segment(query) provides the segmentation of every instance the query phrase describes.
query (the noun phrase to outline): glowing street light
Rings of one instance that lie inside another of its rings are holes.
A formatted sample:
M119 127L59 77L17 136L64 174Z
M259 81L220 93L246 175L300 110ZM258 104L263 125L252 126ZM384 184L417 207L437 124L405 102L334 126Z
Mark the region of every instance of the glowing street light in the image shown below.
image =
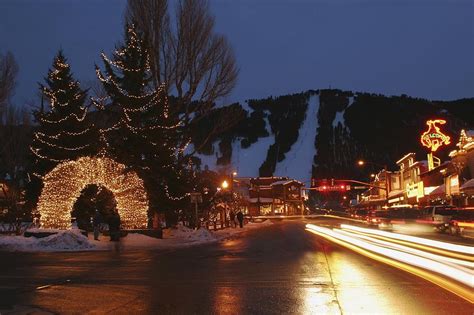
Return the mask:
M228 180L224 180L221 185L221 186L223 189L227 189L229 187L229 183L226 181Z
M376 163L362 160L358 160L357 163L358 166L363 166L366 164L371 164L375 166L382 167L385 175L385 188L379 187L380 188L385 190L385 197L387 205L388 205L388 199L389 185L388 170L387 165L383 165ZM375 179L375 174L370 174L370 177Z

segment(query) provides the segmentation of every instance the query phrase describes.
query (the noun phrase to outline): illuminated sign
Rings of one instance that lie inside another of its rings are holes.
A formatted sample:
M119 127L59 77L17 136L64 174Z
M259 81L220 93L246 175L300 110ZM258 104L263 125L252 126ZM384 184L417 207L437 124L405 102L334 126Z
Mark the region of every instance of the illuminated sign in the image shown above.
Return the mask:
M459 176L457 175L453 175L449 177L449 188L448 195L460 194L459 183Z
M416 197L417 200L424 197L424 186L422 181L415 183L406 185L407 197L410 198Z
M443 145L447 145L450 144L450 137L442 133L439 126L437 124L441 125L446 123L446 121L441 119L436 119L434 120L429 120L425 123L428 125L428 130L424 132L421 136L421 144L429 149L433 152L437 151L437 149Z

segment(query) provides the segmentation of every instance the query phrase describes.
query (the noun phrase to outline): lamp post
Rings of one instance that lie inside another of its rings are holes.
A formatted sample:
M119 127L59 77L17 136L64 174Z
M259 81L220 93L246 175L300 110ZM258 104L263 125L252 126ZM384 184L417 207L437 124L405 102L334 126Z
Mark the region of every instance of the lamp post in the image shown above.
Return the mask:
M388 206L388 202L389 198L388 199L389 188L389 184L388 179L389 181L388 174L388 169L386 164L384 164L384 165L369 161L362 160L358 160L357 162L358 166L363 166L366 164L370 164L379 167L383 168L385 175L385 188L379 187L385 190L385 201L387 206ZM370 174L371 178L375 178L375 174Z
M230 186L231 198L232 204L234 199L233 193L234 191L234 177L237 176L237 172L235 171L234 170L231 174L231 181Z
M234 180L234 176L238 175L236 171L232 171L230 175L230 183L226 180L223 181L221 185L222 189L226 190L229 189L231 205L233 205L233 194ZM225 213L224 220L226 227L228 222L227 219L227 211L228 203L226 198L225 200Z
M224 224L227 228L227 208L228 206L226 197L224 192L223 196L224 198L224 206L225 204L224 211ZM227 180L224 180L221 185L222 188L225 192L229 186L229 182L228 184Z

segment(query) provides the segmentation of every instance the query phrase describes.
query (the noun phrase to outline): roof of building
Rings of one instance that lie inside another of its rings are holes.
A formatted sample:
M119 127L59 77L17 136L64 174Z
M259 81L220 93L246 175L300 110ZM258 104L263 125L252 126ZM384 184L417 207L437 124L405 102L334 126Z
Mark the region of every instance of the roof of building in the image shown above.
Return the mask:
M390 198L401 195L405 192L402 190L392 190L394 191L390 191L388 194L388 197Z
M430 197L442 196L446 194L446 188L445 184L441 184L443 185L440 185L435 189L428 194L429 198Z
M461 186L461 190L464 190L470 188L470 189L474 188L474 179L471 179L467 181Z
M267 198L262 197L258 198L250 198L249 201L251 203L271 203L273 202L273 198Z
M401 163L407 159L411 157L413 157L413 158L417 155L414 153L409 153L407 154L399 160L396 163L396 164L400 164Z
M304 184L296 180L292 179L288 180L284 180L275 182L271 184L271 186L282 185L286 185L291 183L295 183L303 185Z

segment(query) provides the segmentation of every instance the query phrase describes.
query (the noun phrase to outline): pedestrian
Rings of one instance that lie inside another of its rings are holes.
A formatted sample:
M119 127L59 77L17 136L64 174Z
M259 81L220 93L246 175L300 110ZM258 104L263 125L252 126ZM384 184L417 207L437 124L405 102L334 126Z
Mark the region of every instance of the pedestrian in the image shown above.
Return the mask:
M109 218L109 225L110 241L119 241L120 237L120 227L121 221L120 223L120 218L117 212L114 211Z
M243 228L243 222L244 216L242 212L240 211L242 210L239 210L236 216L237 216L237 218L239 222L240 228Z
M99 240L100 228L100 226L102 222L102 216L98 209L96 209L95 212L93 219L93 226L94 236L94 240Z
M231 226L231 227L235 228L236 226L235 218L235 214L233 210L231 210L229 216L230 216Z

